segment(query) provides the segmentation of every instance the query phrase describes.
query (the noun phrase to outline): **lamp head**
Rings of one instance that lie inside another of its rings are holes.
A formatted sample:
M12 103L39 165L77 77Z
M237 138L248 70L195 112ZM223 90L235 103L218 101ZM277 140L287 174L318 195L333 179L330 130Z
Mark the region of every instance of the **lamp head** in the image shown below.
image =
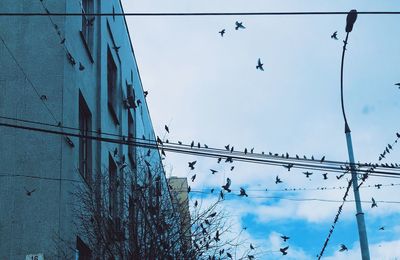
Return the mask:
M346 21L346 27L345 29L347 33L351 32L353 28L353 26L357 18L357 11L354 9L350 11L347 16Z

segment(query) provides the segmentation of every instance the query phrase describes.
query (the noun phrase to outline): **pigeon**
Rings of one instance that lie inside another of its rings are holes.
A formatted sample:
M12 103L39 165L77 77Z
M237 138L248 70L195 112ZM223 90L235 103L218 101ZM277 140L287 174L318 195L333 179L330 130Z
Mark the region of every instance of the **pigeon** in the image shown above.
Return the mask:
M210 193L213 193L214 192L214 188L213 187L210 191Z
M286 251L288 250L289 246L287 246L283 248L280 248L280 252L284 255L287 255L287 252Z
M378 229L383 231L384 229L385 231L385 227L383 226Z
M225 185L221 186L223 189L229 192L231 192L231 190L229 189L231 185L231 179L229 178L227 178L227 183Z
M191 189L191 188L192 187L188 186L187 192L190 193Z
M196 200L194 204L194 207L197 207L198 205L198 201Z
M207 218L211 218L215 217L217 213L215 212L211 213Z
M216 242L220 241L219 234L219 230L217 230L216 234L214 239L215 239Z
M163 143L161 139L157 136L157 142L161 144L162 146Z
M113 152L114 158L118 153L118 149L116 147Z
M332 39L338 40L337 35L337 31L335 31L331 36Z
M177 144L182 145L182 142L180 141L177 142L179 143Z
M252 153L253 155L254 149L253 147L250 151L250 153Z
M197 147L200 148L201 148L201 145L199 141Z
M194 170L194 165L195 165L197 161L192 161L194 162L188 162L188 167L192 169L190 170Z
M165 125L165 129L169 134L169 129L167 125Z
M235 23L236 27L235 25L235 30L241 29L245 29L247 27L243 26L243 23L241 22L236 21Z
M398 83L393 84L397 86L398 86L400 90L400 82Z
M227 251L227 256L231 259L232 259L232 255L228 252Z
M218 172L217 170L210 169L211 173L214 174Z
M307 178L310 178L308 177L314 173L310 172L307 171L302 173L305 174Z
M161 152L161 154L164 156L166 156L164 149L162 147Z
M253 245L251 243L250 245L250 249L253 250L255 249Z
M348 251L348 248L343 244L340 245L341 248L339 250L340 252L347 251Z
M225 146L225 148L228 152L230 149L230 145L229 144Z
M259 57L258 62L256 68L257 69L262 70L260 71L264 71L263 66L263 62L262 64L260 59Z
M252 255L247 255L248 259L251 259L249 260L254 259L256 258Z
M194 145L194 141L192 141L190 146L191 146L192 149Z
M380 189L382 185L383 184L377 184L374 186L378 188L376 189Z
M79 63L79 70L82 71L86 68L84 66L80 61Z
M320 161L320 163L323 163L325 159L325 156L323 156Z
M240 187L240 192L239 196L243 197L244 196L248 197L248 196L244 188Z
M217 163L220 163L222 159L223 158L218 158Z
M223 30L219 31L219 33L221 36L222 38L225 33L227 31L225 29L221 29Z
M278 177L280 176L276 176L275 184L282 183L281 179Z
M148 158L151 154L151 150L149 148L146 155Z
M371 201L372 200L371 208L377 207L377 205L375 199L372 197Z
M42 100L47 100L48 99L46 95L41 95L40 98Z
M244 153L245 154L247 154L247 148L245 148Z
M231 154L234 150L234 147L232 146L230 150Z
M60 44L64 44L66 40L66 38L62 38L62 41L61 39Z
M222 190L220 192L220 197L223 201L224 197L224 194Z
M144 91L144 97L146 98L148 94L148 91ZM169 132L169 131L168 130L168 132Z
M312 157L311 155L311 160L315 160L313 155Z
M230 169L232 172L234 168L234 167L233 165Z
M329 179L327 177L327 173L325 173L323 174L324 180Z
M210 225L212 224L208 221L210 220L205 219L205 224Z
M113 46L115 47L111 47L118 53L119 49L122 47L120 46Z
M224 161L227 162L233 163L233 158L231 157L226 157L228 158Z
M26 195L29 196L31 196L33 192L37 191L35 190L37 189L34 189L30 191L28 191L24 186L25 192L26 190Z
M204 148L209 148L208 145L204 144Z
M193 183L196 178L196 174L194 174L191 178L191 180Z
M288 171L290 171L290 169L295 165L291 163L287 164L289 165L284 165L282 166L288 169Z
M283 239L284 243L285 242L289 239L291 238L285 235L284 235L280 237Z

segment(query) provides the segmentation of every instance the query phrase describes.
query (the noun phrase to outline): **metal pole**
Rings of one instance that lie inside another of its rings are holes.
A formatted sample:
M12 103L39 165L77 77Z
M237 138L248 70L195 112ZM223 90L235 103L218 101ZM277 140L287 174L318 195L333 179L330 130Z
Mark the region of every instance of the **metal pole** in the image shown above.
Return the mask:
M367 234L365 225L364 214L362 211L361 202L358 186L357 175L355 168L355 162L352 143L351 132L350 128L348 124L346 116L344 107L343 94L343 72L344 58L348 37L357 16L357 12L353 9L348 15L347 19L346 32L347 32L343 47L341 66L341 103L343 116L345 123L345 130L346 140L351 172L353 189L354 193L356 208L356 216L358 228L359 237L361 252L362 260L370 260L369 248L368 243ZM353 18L353 21L349 25L349 18ZM349 16L353 15L353 17Z

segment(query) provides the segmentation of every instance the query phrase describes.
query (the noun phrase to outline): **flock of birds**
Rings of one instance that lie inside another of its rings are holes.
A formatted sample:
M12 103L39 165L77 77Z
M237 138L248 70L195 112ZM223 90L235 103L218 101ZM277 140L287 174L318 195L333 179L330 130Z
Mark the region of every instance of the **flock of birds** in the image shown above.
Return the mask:
M219 195L220 199L224 201L225 193L232 193L231 185L232 187L232 180L228 177L225 184L221 186L221 189ZM216 158L219 165L224 159L224 162L229 164L233 163L233 158L229 156ZM201 145L199 141L195 145L195 141L190 142L190 148L209 148L206 144ZM195 169L197 161L188 161L188 167L190 171L196 170ZM240 187L239 194L236 194L240 197L248 197L246 190L242 187ZM236 150L233 145L228 144L224 146L226 151L232 153ZM268 152L270 156L276 156L284 158L290 158L288 153L280 155L280 154ZM288 254L289 245L288 245L279 249L283 256ZM317 159L312 156L311 155L310 159L322 163L326 160L324 155L321 159ZM249 149L245 148L243 152L245 155L249 153L252 154L254 153L254 148ZM308 180L313 174L313 172L307 171L303 172L303 173ZM287 164L282 166L290 171L294 165L293 163L289 163ZM371 208L378 207L377 203L374 198L371 198ZM393 147L389 144L386 148L383 155L390 152ZM275 184L279 184L283 182L279 176L276 176L275 180ZM341 252L349 250L343 243L339 250ZM305 155L301 158L298 154L295 154L296 159L308 159ZM282 235L283 242L287 242L290 237ZM212 175L218 173L218 170L213 169L209 169ZM197 175L193 174L190 179L193 183L196 179ZM324 180L328 179L327 172L322 174ZM159 137L157 137L157 142L161 144L163 143ZM165 129L169 134L169 127L165 124ZM235 166L229 166L230 170L233 171ZM336 39L336 31L331 37ZM191 192L191 188L189 184L187 192ZM254 259L255 256L249 255L249 259ZM339 179L345 175L343 174L335 178ZM197 207L198 203L196 199L194 206ZM249 248L254 249L254 247L251 243ZM214 193L215 189L211 188L211 193ZM183 145L183 143L178 140L178 144ZM397 137L400 138L400 134L396 133ZM378 229L380 230L384 230L383 226ZM377 189L381 188L378 184ZM240 26L237 28L241 28ZM223 34L221 30L222 36Z

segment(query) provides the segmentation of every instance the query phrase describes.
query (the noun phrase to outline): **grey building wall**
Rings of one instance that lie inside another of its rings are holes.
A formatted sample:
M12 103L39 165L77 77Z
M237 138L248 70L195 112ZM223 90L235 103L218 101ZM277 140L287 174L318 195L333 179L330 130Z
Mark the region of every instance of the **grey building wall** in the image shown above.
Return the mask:
M128 136L128 113L132 113L135 119L137 137L144 137L148 140L156 140L144 94L137 65L124 16L96 16L93 22L93 42L89 51L81 34L82 24L82 16L0 16L0 116L41 122L48 124L79 128L79 91L83 95L92 115L92 130L100 132ZM78 234L74 222L72 194L77 185L85 183L78 169L79 138L70 137L74 147L69 144L64 136L4 127L0 127L0 259L23 259L27 254L42 253L48 258L56 255L55 240L74 241ZM51 0L43 1L20 0L1 0L0 5L0 12L40 12L77 13L81 12L81 0ZM120 107L119 124L115 124L107 104L107 52L109 48L117 66L120 95L118 102ZM118 153L117 160L124 155L128 158L128 146L102 142L92 142L92 156L93 176L107 172L109 156L117 148ZM121 3L116 0L106 1L94 0L94 12L105 13L122 13ZM136 100L141 100L141 104L134 110L125 108L123 101L127 96L127 85L133 85ZM64 129L0 118L0 122L61 130ZM132 176L132 181L145 178L130 169L135 169L127 159L129 166L118 174ZM156 165L161 165L161 159L157 150L153 150L150 163ZM157 173L161 176L164 194L169 192L163 169ZM147 148L137 148L137 154L144 154ZM74 58L75 65L67 58L68 53ZM79 68L82 63L84 70Z

